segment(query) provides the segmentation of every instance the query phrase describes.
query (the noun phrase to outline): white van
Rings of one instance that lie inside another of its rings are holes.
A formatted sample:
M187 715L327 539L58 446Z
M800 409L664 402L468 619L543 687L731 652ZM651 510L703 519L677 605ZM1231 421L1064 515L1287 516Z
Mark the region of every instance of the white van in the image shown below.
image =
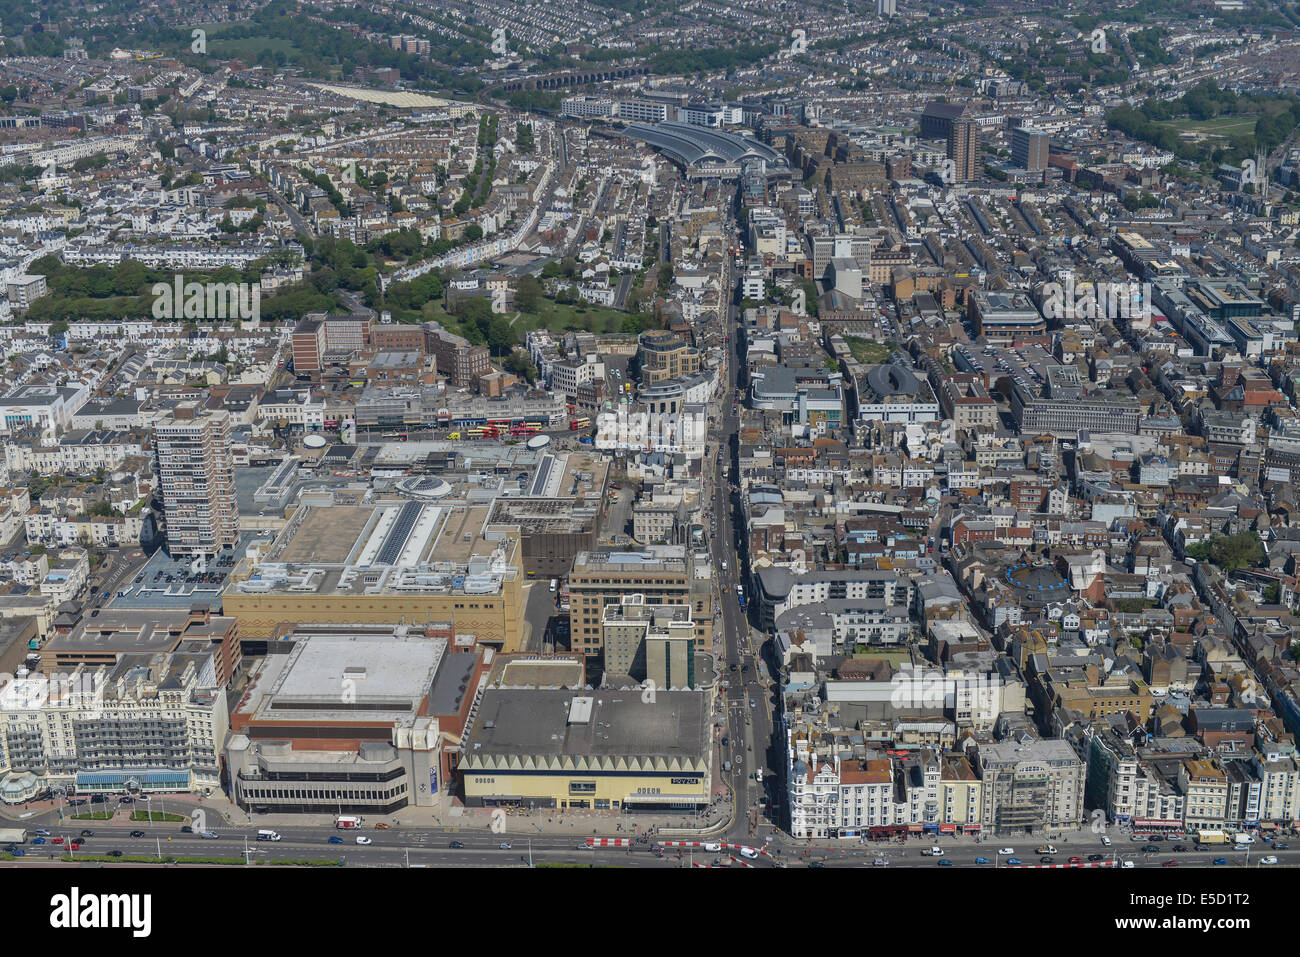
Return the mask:
M256 840L261 841L266 841L277 842L281 840L281 836L276 831L269 829L262 829L258 831Z
M740 852L743 857L750 859L755 859L759 857L759 852L753 848L749 847L741 847Z
M1251 845L1257 842L1254 836L1248 833L1243 832L1234 833L1234 843L1239 846Z

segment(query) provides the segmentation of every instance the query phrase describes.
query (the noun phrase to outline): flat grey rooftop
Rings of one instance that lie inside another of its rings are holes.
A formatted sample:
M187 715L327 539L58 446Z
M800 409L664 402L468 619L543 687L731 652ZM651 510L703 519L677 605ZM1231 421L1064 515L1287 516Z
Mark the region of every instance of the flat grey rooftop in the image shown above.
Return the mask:
M694 691L656 691L654 702L644 702L640 690L581 692L561 690L487 690L464 746L468 755L531 755L565 757L649 757L698 761L705 748L705 694ZM581 723L569 723L574 697L591 697L592 705L589 718Z

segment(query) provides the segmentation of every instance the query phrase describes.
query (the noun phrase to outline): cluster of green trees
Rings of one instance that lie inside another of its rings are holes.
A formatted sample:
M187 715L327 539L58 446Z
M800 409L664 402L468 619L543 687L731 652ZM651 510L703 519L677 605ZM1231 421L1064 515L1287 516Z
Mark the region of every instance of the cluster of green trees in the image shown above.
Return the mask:
M1125 196L1123 203L1124 207L1131 212L1135 212L1141 209L1150 208L1158 208L1160 204L1159 200L1149 192L1144 190L1139 193L1131 192Z
M481 118L478 139L479 154L472 172L462 181L463 192L454 205L453 212L458 216L463 216L469 209L482 207L489 196L496 166L496 160L493 148L497 140L498 117L494 114ZM481 229L474 239L482 238ZM486 165L483 157L487 158Z
M779 50L778 44L742 44L734 47L720 47L698 50L662 49L652 54L645 63L653 74L670 74L714 72L753 66Z
M1205 541L1197 543L1187 548L1187 554L1199 561L1208 561L1227 571L1256 567L1263 564L1266 555L1258 534L1250 530L1225 536L1213 536Z
M532 124L521 121L516 126L516 148L520 154L532 154L535 150L535 144Z
M1300 122L1300 99L1294 96L1243 94L1220 88L1212 81L1204 80L1176 100L1148 99L1137 109L1127 106L1118 107L1107 114L1108 126L1134 138L1172 152L1181 159L1194 163L1238 162L1260 150L1268 152L1284 141ZM1222 116L1253 116L1257 117L1253 133L1229 135L1227 147L1183 142L1169 121L1188 118L1202 122Z
M444 291L443 280L435 270L411 281L394 283L386 291L382 305L400 318L409 318L402 313L413 313L421 308L427 303L443 297Z
M1144 66L1150 66L1160 64L1172 64L1178 62L1178 58L1167 51L1163 45L1167 32L1157 27L1151 27L1146 29L1129 32L1127 39L1130 47Z
M513 109L523 112L557 112L561 107L564 94L550 90L515 90L504 93L504 100Z
M323 173L318 175L303 166L299 171L306 180L324 191L332 204L342 217L352 215L351 207L333 184L329 177Z

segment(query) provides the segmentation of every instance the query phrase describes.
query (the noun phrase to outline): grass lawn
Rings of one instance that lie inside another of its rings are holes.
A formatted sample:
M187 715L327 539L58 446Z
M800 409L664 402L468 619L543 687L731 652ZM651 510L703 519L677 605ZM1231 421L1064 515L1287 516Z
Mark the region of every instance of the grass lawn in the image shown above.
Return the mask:
M191 819L187 817L170 813L165 813L161 812L152 812L152 822L187 822ZM130 819L133 821L145 821L150 820L150 812L137 810L132 813Z
M561 332L573 330L591 331L599 334L620 332L624 321L629 318L629 313L588 303L565 305L549 299L543 299L536 314L524 313L514 325L522 337L529 329L542 328L552 332Z
M1234 134L1253 133L1258 117L1254 115L1246 116L1221 116L1208 120L1182 119L1163 123L1179 132L1194 131L1205 135L1226 138Z
M885 361L892 350L889 345L854 336L847 336L846 341L854 358L859 362L865 364L879 364Z
M114 816L113 812L105 811L94 811L96 812L74 814L69 817L74 820L111 820Z
M209 55L218 58L238 58L253 64L263 50L269 49L273 52L283 52L288 55L296 51L296 43L286 38L260 38L256 37L238 38L224 38L222 34L239 23L214 23L199 25L207 32L208 50Z

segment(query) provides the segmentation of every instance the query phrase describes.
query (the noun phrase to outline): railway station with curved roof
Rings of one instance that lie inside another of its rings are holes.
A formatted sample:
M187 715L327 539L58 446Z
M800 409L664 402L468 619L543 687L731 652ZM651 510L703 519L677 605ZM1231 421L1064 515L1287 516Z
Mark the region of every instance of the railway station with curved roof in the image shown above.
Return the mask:
M783 157L775 150L765 144L735 134L674 121L668 121L658 124L631 124L623 130L623 135L644 142L648 145L665 153L672 159L687 167L696 166L709 161L721 164L737 163L750 158L761 159L772 165L786 165Z

